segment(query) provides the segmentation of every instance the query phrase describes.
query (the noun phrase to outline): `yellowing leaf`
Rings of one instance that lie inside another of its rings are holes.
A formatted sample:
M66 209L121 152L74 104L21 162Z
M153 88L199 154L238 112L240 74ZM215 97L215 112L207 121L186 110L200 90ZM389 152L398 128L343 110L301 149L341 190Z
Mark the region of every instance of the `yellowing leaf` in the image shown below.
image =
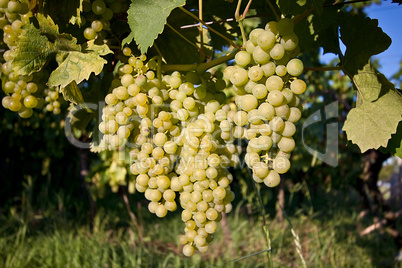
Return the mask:
M64 52L63 56L64 60L60 63L58 68L52 72L49 78L48 86L58 86L65 87L73 81L74 81L78 84L84 80L88 80L88 79L92 72L97 75L102 71L104 64L108 62L98 55L102 55L112 52L105 46L107 45L97 46L94 45L95 50L89 50L85 52L73 51L68 52ZM96 51L102 52L100 54Z
M362 152L372 149L377 149L380 147L387 147L388 142L391 138L392 134L396 133L398 125L402 118L402 96L384 77L368 64L364 68L364 69L354 76L354 82L359 91L357 107L352 109L347 116L343 129L346 133L349 140L358 145Z

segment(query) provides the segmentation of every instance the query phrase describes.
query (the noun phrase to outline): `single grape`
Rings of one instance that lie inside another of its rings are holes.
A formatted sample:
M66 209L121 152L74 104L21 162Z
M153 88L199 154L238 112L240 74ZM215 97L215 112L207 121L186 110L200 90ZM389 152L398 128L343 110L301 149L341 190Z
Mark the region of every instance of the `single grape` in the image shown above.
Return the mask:
M277 27L278 33L283 36L285 36L290 34L293 32L294 26L292 19L288 18L284 18L279 21L278 20Z
M262 65L268 63L271 58L271 57L270 53L267 52L262 49L261 47L257 46L256 46L253 51L253 53L252 55L255 62Z
M302 61L299 59L296 58L291 60L287 63L286 68L287 69L289 74L296 77L302 74L304 67Z
M98 20L94 20L91 24L91 28L96 32L100 32L103 28L103 26L102 22ZM91 39L93 39L92 37Z
M239 51L235 56L235 61L239 66L244 67L251 63L251 56L248 52L244 51Z
M281 44L277 44L270 50L269 54L273 60L279 60L283 58L285 54L285 50L283 46Z
M275 34L269 31L264 31L260 33L257 39L257 42L258 46L264 50L267 50L272 48L275 44L276 38L275 39Z
M96 35L96 31L92 28L89 27L85 29L84 32L84 37L88 40L90 40L95 39Z
M268 93L268 97L267 99L270 104L274 106L280 106L282 103L284 98L282 93L278 90L272 90Z
M104 1L102 0L95 0L92 4L92 12L97 15L99 15L105 12L106 8L106 5Z
M273 162L273 168L277 173L282 174L286 173L290 168L290 160L285 157L276 157Z
M231 75L230 80L232 84L236 86L240 86L246 84L248 81L248 72L245 70L241 68L237 68L239 69L234 70Z
M291 89L293 93L298 94L302 94L306 89L306 84L303 80L299 79L296 79L291 82L290 89Z

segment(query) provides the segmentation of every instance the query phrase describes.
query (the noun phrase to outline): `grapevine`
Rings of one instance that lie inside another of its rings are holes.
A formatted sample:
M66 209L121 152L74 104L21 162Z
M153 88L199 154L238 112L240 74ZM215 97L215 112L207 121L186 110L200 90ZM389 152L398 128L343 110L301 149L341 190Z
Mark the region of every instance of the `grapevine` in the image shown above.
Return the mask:
M2 106L26 119L42 111L68 115L75 122L87 122L79 130L93 138L91 151L96 152L109 151L113 161L103 152L102 159L108 166L106 180L100 179L99 170L88 176L94 186L104 190L105 180L114 192L118 192L120 187L128 187L128 193L142 193L148 201L148 210L160 218L180 209L184 232L179 238L184 256L191 256L196 252L207 252L223 214L231 211L235 196L233 186L234 177L228 170L245 162L252 173L252 179L269 187L277 187L283 175L291 169L292 153L296 146L295 138L296 126L302 115L302 102L300 96L308 88L303 76L302 40L298 37L295 23L311 23L306 18L315 9L309 9L293 14L285 11L281 18L277 12L283 7L267 1L275 19L264 17L264 28L255 27L246 35L243 23L252 1L247 4L245 14L239 16L240 0L235 13L240 28L238 36L231 38L217 31L202 19L202 0L198 5L199 18L192 13L194 8L178 1L176 6L166 6L160 11L158 4L152 5L156 23L150 23L143 11L144 5L135 1L107 0L83 0L69 17L68 23L59 23L44 12L47 2L38 5L35 1L15 0L0 0L0 26L3 32L3 48L1 66L2 91L6 94L2 99ZM176 8L184 15L199 23L199 37L182 34L181 29L189 25L177 27L174 20L167 22L170 12ZM164 30L164 25L190 48L183 48L183 58L168 64L176 56L167 54L170 37ZM365 90L356 78L360 74L346 53L346 59L339 68L351 77L359 90ZM389 91L396 96L389 136L397 131L400 94L392 87ZM229 44L214 49L215 35L207 42L203 26ZM86 118L74 117L74 104L83 105ZM85 106L85 101L98 101L98 113ZM131 162L117 160L119 152L127 152ZM150 37L137 30L139 25L150 28ZM369 64L364 69L378 80L378 75ZM219 49L230 51L225 56L215 57ZM242 35L243 46L237 43ZM156 15L165 13L162 20ZM192 55L194 50L202 55Z

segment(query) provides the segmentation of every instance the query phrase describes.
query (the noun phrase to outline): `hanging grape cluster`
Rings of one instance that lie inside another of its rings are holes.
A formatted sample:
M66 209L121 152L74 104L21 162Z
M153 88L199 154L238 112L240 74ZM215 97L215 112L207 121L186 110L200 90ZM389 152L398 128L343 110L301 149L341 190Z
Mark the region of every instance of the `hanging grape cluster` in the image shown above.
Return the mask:
M145 64L146 56L137 57L131 56L126 64L120 68L120 79L112 82L112 91L104 98L107 105L103 108L102 121L98 127L103 134L102 145L112 150L124 144L138 147L130 151L133 161L130 170L136 176L135 185L137 191L142 192L150 202L148 208L159 217L164 217L168 212L177 210L176 195L182 208L182 219L185 223L184 233L180 238L180 242L184 244L183 253L189 257L197 249L202 252L206 251L221 218L221 213L232 211L231 201L235 198L230 186L233 178L226 167L238 165L241 147L233 145L228 134L238 108L234 105L225 104L226 97L222 91L226 87L219 72L214 76L207 72L202 78L194 72L189 72L184 76L178 72L158 78L150 67L156 64L152 60ZM128 55L132 52L125 47L124 54Z
M245 50L237 53L235 57L236 65L228 67L224 72L225 76L232 83L235 94L235 101L240 109L236 114L234 120L236 127L242 126L247 129L244 134L244 138L248 140L247 151L245 158L246 163L253 172L253 179L259 183L263 182L270 187L278 186L280 179L280 174L286 173L290 167L290 153L295 147L295 142L292 137L296 130L295 123L301 118L301 107L298 95L305 91L306 85L304 81L297 78L303 72L303 62L295 57L299 54L298 38L293 31L293 23L291 19L285 18L278 22L272 21L268 23L264 29L257 28L250 32L249 39L245 45Z
M92 1L88 0L84 0L82 3L83 11L83 16L81 16L81 25L85 27L83 34L86 39L89 40L95 39L100 42L104 40L107 36L110 30L110 21L125 8L125 1L115 0L96 0Z
M45 69L32 75L18 75L14 70L13 60L14 58L13 51L18 41L18 37L21 33L25 24L29 23L29 18L33 16L26 3L12 0L0 0L0 26L3 31L3 40L8 48L3 54L3 61L1 66L2 76L2 88L7 96L3 97L2 102L3 107L12 111L16 112L23 118L28 118L32 116L34 108L39 109L45 107L47 111L57 114L61 113L60 104L58 100L59 94L57 88L49 88L45 87L49 74Z
M133 162L129 171L136 176L135 187L138 192L143 192L149 201L148 210L160 217L165 217L169 211L175 211L179 204L182 208L181 218L185 224L184 233L178 238L183 245L183 253L187 256L193 255L196 250L203 252L207 251L209 243L212 239L222 215L231 211L234 194L229 186L233 179L226 167L239 165L240 160L241 146L236 144L235 140L245 138L248 142L245 161L252 170L254 180L273 188L280 182L280 174L285 173L290 167L290 152L294 149L295 143L292 137L296 130L294 123L300 119L300 101L297 95L303 92L306 87L305 83L297 78L303 70L303 63L295 57L299 52L297 36L293 32L293 23L289 18L280 21L267 23L266 29L256 29L251 32L244 51L239 51L235 57L236 66L227 67L223 74L218 72L213 77L209 72L200 77L194 72L189 72L185 76L178 72L156 78L155 71L156 62L152 60L147 63L144 55L137 57L132 56L129 48L123 49L123 54L129 57L127 61L119 70L119 79L113 80L111 91L105 98L106 105L103 109L102 121L98 127L103 134L102 145L109 149L115 149L124 145L135 147L130 153ZM226 103L226 97L222 91L226 86L223 77L231 81L235 93L234 102Z

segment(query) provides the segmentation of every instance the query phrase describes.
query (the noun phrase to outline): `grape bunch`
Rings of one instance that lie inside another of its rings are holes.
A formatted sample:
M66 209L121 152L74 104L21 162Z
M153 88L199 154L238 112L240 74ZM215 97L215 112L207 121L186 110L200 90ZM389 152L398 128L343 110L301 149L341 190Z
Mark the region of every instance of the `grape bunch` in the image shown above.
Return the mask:
M227 67L224 72L225 78L232 82L235 95L235 102L240 109L234 116L234 125L245 127L244 138L248 139L247 151L245 158L246 163L253 172L253 178L256 182L265 184L270 187L276 187L280 181L280 174L286 173L290 167L290 153L295 147L295 142L292 137L296 130L295 123L301 118L301 105L298 95L305 91L306 85L304 81L297 78L303 71L303 62L295 56L299 55L298 38L293 29L294 25L291 19L284 18L277 22L272 21L265 25L265 29L258 28L251 31L248 40L245 45L245 50L239 51L235 56L236 65Z
M58 99L59 94L57 89L45 88L46 81L49 75L44 69L33 75L26 75L22 76L17 74L13 71L13 60L14 58L13 51L18 40L18 36L23 31L22 27L29 22L29 18L33 16L26 3L12 0L4 0L0 2L0 25L3 31L3 40L8 48L3 54L3 61L1 66L2 76L2 88L6 95L2 100L2 104L5 108L18 113L23 118L28 118L32 116L34 108L39 109L45 106L47 110L56 114L60 114L60 103Z
M102 118L99 128L103 135L101 145L108 149L115 149L124 145L136 147L129 151L133 161L129 171L136 176L135 187L138 192L143 192L149 201L148 210L160 217L164 217L168 212L177 210L177 199L182 207L182 219L185 223L184 234L180 236L180 242L184 244L183 251L186 256L191 256L196 249L202 252L206 251L221 218L221 213L227 213L232 210L231 201L235 198L229 184L234 180L226 167L238 165L241 147L232 144L233 140L227 136L237 110L237 106L224 103L226 98L222 90L226 85L222 78L222 73L217 73L213 77L209 72L200 77L194 72L189 72L184 76L177 71L157 78L153 69L157 63L151 59L147 64L145 55L137 57L131 55L123 66L119 68L119 78L113 81L111 91L105 98L106 105L103 109ZM125 47L123 54L129 56L132 50ZM221 129L221 125L227 124L229 129Z
M81 25L91 25L86 27L83 33L84 37L88 40L96 39L101 41L107 37L107 33L110 29L110 20L112 20L115 15L121 13L123 9L123 1L117 0L85 0L82 2L83 8L83 16L81 16Z

